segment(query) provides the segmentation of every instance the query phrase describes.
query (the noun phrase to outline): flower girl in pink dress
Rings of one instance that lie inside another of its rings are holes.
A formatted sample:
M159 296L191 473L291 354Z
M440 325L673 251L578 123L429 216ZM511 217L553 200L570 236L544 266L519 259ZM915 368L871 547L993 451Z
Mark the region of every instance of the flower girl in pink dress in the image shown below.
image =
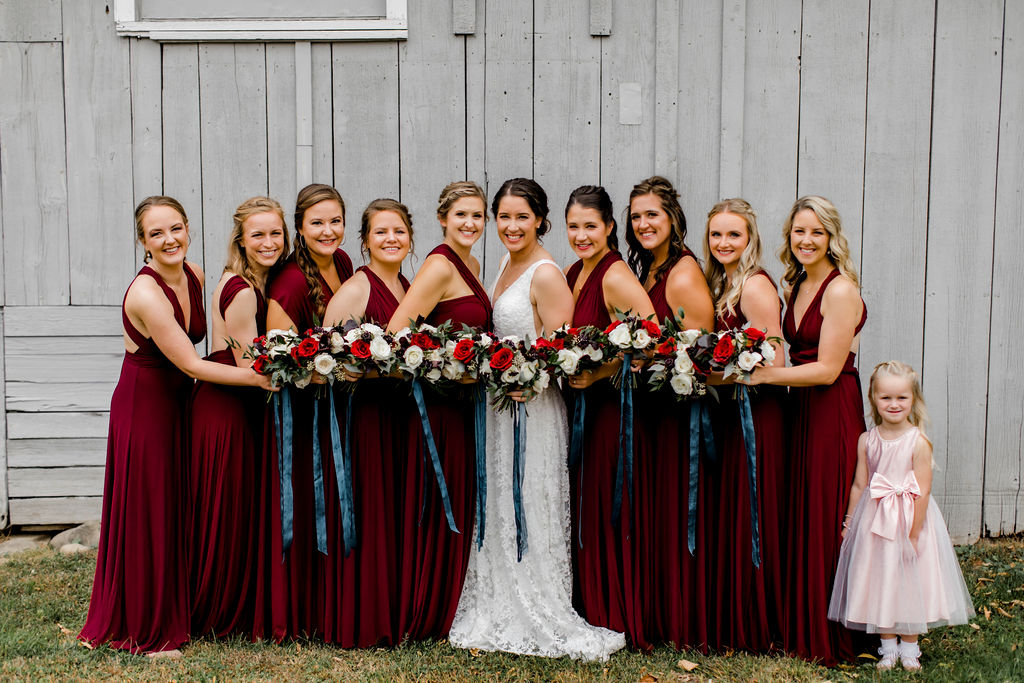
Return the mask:
M932 480L932 445L922 429L928 418L916 372L899 360L878 364L871 377L869 391L872 417L876 426L859 437L858 462L842 532L843 540L828 616L850 628L881 634L879 669L890 669L901 661L905 670L920 670L918 635L936 626L966 623L975 613L946 526L936 503L929 496Z

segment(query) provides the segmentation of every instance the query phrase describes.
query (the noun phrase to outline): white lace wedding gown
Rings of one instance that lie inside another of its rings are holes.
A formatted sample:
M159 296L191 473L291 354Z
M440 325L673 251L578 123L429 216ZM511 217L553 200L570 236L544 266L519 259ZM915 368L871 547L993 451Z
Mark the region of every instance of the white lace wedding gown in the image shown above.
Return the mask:
M508 413L487 412L487 489L485 539L481 550L472 549L466 580L448 639L457 647L553 657L568 656L574 659L603 660L625 646L625 635L589 624L573 610L570 552L569 485L567 467L567 421L563 402L554 385L526 405L528 410L523 499L528 534L528 548L521 561L517 563L516 530L512 493L513 469L513 421ZM496 336L515 335L531 341L536 337L530 291L533 274L542 263L554 263L545 259L531 265L492 305Z

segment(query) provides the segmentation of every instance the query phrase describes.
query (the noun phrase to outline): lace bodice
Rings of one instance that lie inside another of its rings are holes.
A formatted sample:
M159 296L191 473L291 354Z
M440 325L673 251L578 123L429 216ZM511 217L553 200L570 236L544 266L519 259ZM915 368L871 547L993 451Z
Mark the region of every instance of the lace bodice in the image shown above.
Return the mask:
M495 334L500 337L514 335L531 342L538 336L534 323L534 313L530 298L530 290L534 273L542 264L558 265L549 259L543 259L531 264L495 301L494 296L497 279L490 292L493 303L493 314ZM507 267L508 257L504 258L499 275Z

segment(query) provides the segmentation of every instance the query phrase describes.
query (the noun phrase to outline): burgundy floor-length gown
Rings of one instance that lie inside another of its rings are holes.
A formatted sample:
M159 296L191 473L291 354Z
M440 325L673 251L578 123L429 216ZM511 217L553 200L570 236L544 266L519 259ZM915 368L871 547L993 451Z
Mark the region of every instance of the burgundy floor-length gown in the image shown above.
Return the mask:
M285 564L281 564L281 542L280 491L276 438L266 438L265 486L272 494L267 508L272 511L267 522L270 533L277 532L277 538L267 537L271 553L263 553L269 565L263 570L267 576L258 595L255 635L279 640L283 637L321 634L324 622L336 619L326 595L328 590L334 590L335 573L329 568L341 552L325 555L319 553L317 541L316 489L313 464L313 438L319 438L321 457L320 471L328 549L341 549L343 545L340 539L341 518L331 445L330 414L328 399L316 397L330 389L324 385L311 385L304 389L282 389L290 392L293 422L292 465L293 534L291 546L283 554ZM268 297L279 304L301 334L321 322L309 298L307 281L298 265L291 259L269 284ZM334 252L334 264L342 283L353 274L351 260L342 250ZM325 304L334 294L322 276L318 276ZM318 401L319 423L314 425L314 405ZM273 413L268 410L267 425L274 425Z
M788 610L785 638L785 648L796 655L832 666L855 655L851 631L826 618L841 544L841 524L847 509L850 489L856 468L858 438L865 428L864 409L858 373L854 365L855 354L850 352L840 376L830 385L791 388L790 393L790 459L787 491L791 505L788 525L786 602ZM840 274L837 268L822 283L798 325L794 317L793 304L805 275L797 280L789 299L783 325L784 336L790 345L790 359L794 366L816 361L822 324L821 299L829 283ZM863 327L867 314L865 307L857 332Z
M327 613L337 617L324 623L323 635L326 641L347 648L395 645L400 642L397 626L399 615L399 550L398 531L402 502L398 495L403 459L408 451L409 421L413 409L407 381L383 377L360 380L350 395L336 394L339 405L351 400L351 456L357 545L346 558L342 547L331 546L331 553L339 554L329 566L338 573L327 577ZM399 303L387 285L365 265L356 271L364 273L371 286L365 312L365 320L386 328ZM408 281L400 275L402 288L408 290Z
M189 475L190 531L188 536L192 636L210 633L223 637L236 632L251 633L257 572L259 564L258 521L265 515L258 507L272 504L261 496L260 480L262 471L265 392L258 389L197 382L193 391L191 429L191 461ZM235 274L223 284L217 304L222 318L238 294L252 287L257 299L256 319L258 334L265 333L266 302L262 292ZM206 360L234 366L235 358L231 348L211 352ZM238 344L248 344L251 340L241 339Z
M712 648L720 651L728 649L763 652L782 642L784 557L781 529L785 522L782 504L786 450L783 407L786 395L784 388L764 385L747 389L756 441L755 467L760 555L760 569L752 561L752 527L748 473L748 457L743 436L735 386L718 386L721 405L717 414L722 438L721 455L717 468L710 468L707 480L708 501L703 522L707 530L708 575L715 578L708 585L709 642ZM734 314L726 314L716 319L716 331L741 328L748 322L738 307ZM763 270L751 277L771 277Z
M690 438L690 415L696 401L709 400L696 397L678 401L670 388L653 394L642 386L637 393L637 431L647 435L650 440L647 459L636 465L638 488L636 511L636 549L641 579L644 620L650 640L707 651L707 594L710 583L705 573L706 559L703 519L707 512L708 491L705 484L707 455L701 447L694 456L698 461L698 473L695 548L693 555L688 550ZM666 299L666 285L670 270L662 274L648 292L658 320L663 324L675 316ZM687 249L681 258L696 257Z
M620 392L607 377L596 382L581 392L570 392L569 419L573 419L575 402L583 395L585 402L582 457L570 466L572 546L575 591L574 606L589 623L625 633L633 646L644 649L651 648L645 629L641 592L641 573L648 569L637 565L638 558L634 548L635 538L643 531L634 515L634 506L642 495L642 486L635 485L631 504L627 476L622 479L620 520L613 524L613 500L619 451ZM612 250L601 259L580 290L573 314L572 326L592 325L604 329L611 323L604 297L602 283L610 267L623 259L618 251ZM634 482L638 484L646 478L644 469L649 461L646 436L638 426L634 430ZM567 272L568 285L573 290L582 270L583 261L577 261Z
M425 386L423 391L428 415L447 486L454 519L459 533L449 530L438 486L425 443L419 414L414 408L409 423L410 442L403 468L403 515L400 532L401 594L399 635L417 639L446 637L454 618L466 572L474 537L474 508L476 489L474 402L462 394L472 392L471 388L442 395ZM472 294L439 302L426 320L434 326L451 320L454 330L460 330L463 324L489 332L492 328L492 313L489 298L477 279L451 247L441 243L430 254L441 254L454 264L463 280L473 290Z
M189 402L193 381L166 358L154 342L134 328L122 305L122 320L125 332L139 349L125 353L120 378L112 395L99 548L88 616L79 638L87 642L140 653L179 649L189 638L188 578L184 532L185 488L184 455L187 451ZM175 319L194 344L204 339L206 331L201 282L187 263L184 267L189 295L189 317L187 321L176 295L155 270L145 265L137 275L152 277L171 301Z

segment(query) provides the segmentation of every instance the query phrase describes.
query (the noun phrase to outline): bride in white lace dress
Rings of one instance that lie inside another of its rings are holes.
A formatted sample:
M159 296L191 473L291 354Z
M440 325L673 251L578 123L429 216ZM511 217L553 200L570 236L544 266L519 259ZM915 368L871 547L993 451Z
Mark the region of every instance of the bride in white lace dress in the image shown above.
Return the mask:
M587 624L572 608L572 582L570 556L569 486L567 468L567 421L563 402L554 384L527 404L528 418L522 498L528 534L528 549L517 563L516 525L513 504L513 423L509 414L489 411L487 425L487 489L485 539L481 550L473 550L463 590L449 636L450 642L458 647L554 657L567 656L577 659L603 660L626 644L623 634ZM513 334L529 341L562 325L572 317L573 299L560 270L537 240L549 227L546 195L539 185L529 179L512 179L501 187L492 206L501 240L509 251L491 293L495 333L500 337Z

